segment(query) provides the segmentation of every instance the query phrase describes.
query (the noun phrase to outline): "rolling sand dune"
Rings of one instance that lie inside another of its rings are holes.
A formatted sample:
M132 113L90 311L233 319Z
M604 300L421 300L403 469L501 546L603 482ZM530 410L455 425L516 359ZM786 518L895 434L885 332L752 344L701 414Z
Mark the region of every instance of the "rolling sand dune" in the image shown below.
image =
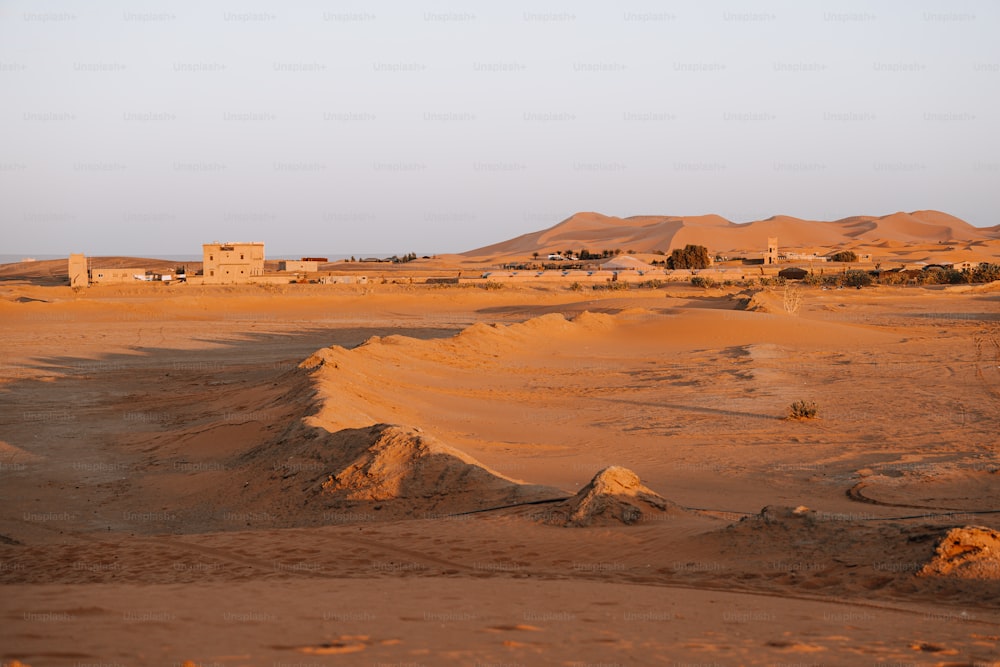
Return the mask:
M591 251L606 249L630 249L640 253L649 253L657 250L668 251L689 244L704 245L714 252L761 251L770 237L778 237L782 247L805 248L819 247L832 248L860 242L875 244L894 242L928 244L955 241L979 241L1000 239L1000 227L979 228L951 215L936 211L918 211L910 213L899 212L880 217L856 216L835 221L814 221L780 215L759 221L735 223L715 215L697 216L642 216L619 218L591 212L578 213L548 229L526 234L510 240L466 252L467 258L522 259L534 252L544 253L585 248Z
M585 295L558 286L491 289L384 284L363 291L312 286L273 294L254 287L138 294L132 287L85 292L20 284L0 287L0 332L7 342L0 365L0 660L35 665L127 664L132 665L395 664L996 664L1000 657L1000 577L996 577L1000 487L1000 328L996 288L885 288L832 291L802 288L797 309L789 309L785 290L704 290L687 287ZM786 419L790 403L816 401L818 419ZM950 225L937 217L912 224Z

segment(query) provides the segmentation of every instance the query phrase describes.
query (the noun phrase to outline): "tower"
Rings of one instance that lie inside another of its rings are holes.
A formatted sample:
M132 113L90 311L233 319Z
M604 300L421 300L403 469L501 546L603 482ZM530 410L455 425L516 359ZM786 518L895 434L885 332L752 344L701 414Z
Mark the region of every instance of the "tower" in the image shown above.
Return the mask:
M767 242L767 249L764 258L764 264L776 264L778 260L778 241L777 237L768 237Z
M70 254L68 261L68 274L71 287L89 287L89 277L86 258L84 254Z

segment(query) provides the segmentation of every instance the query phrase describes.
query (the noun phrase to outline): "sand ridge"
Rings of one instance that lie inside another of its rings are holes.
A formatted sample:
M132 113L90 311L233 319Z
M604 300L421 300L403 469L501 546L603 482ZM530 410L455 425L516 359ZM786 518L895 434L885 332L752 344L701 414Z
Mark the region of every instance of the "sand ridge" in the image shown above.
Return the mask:
M996 241L1000 232L997 227L979 229L958 218L939 211L915 211L910 213L898 212L882 216L855 216L835 221L806 220L778 214L765 220L736 223L714 215L700 216L639 216L622 218L591 212L577 213L549 228L463 253L467 257L509 259L530 255L534 252L548 252L584 248L598 252L604 249L626 249L641 253L671 250L689 244L703 245L714 251L761 250L769 237L778 237L783 247L808 248L862 247L894 243L931 245L959 241L984 242Z

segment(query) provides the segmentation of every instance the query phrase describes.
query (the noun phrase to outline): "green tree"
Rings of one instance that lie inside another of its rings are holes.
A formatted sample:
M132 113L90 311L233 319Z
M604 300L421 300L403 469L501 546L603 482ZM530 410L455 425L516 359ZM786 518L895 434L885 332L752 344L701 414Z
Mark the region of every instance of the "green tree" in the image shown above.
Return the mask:
M701 269L708 268L711 262L707 248L705 246L689 244L682 249L674 249L667 261L668 268L673 269Z

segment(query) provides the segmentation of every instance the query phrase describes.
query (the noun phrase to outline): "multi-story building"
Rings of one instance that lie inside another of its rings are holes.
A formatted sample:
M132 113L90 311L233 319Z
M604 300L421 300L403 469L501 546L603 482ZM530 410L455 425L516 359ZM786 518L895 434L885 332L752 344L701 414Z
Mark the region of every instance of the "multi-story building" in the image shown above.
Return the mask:
M262 276L264 272L264 245L261 241L250 243L221 243L203 244L203 283L208 284L227 284L251 282L254 277Z

